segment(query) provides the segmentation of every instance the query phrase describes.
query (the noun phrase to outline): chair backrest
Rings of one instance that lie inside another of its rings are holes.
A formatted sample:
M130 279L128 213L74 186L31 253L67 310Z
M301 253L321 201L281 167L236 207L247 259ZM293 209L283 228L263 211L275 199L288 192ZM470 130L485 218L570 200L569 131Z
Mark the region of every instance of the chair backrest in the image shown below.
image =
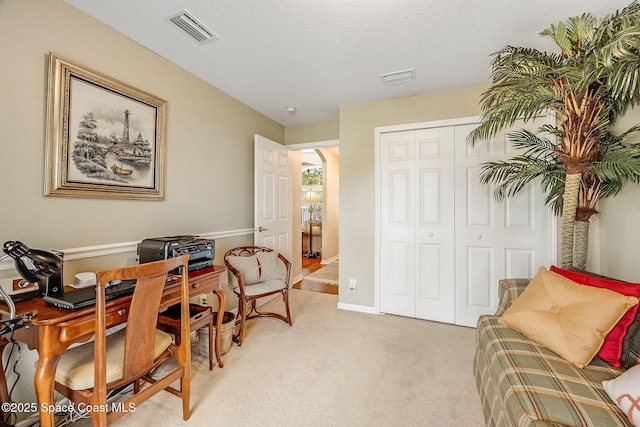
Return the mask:
M226 252L224 256L225 264L230 272L233 274L241 287L243 286L241 273L227 260L231 257L248 257L260 252L273 252L274 249L262 246L242 246L240 247L232 248ZM285 265L285 273L284 282L288 285L290 284L291 262L284 257L281 253L277 253L278 259Z
M182 256L159 261L97 272L96 299L96 345L95 382L94 393L105 389L106 385L105 364L106 330L106 318L105 313L106 305L104 289L106 284L113 280L137 280L128 315L125 343L124 364L123 368L124 378L136 378L148 372L154 366L154 342L159 308L169 272L177 268L181 270L181 302L188 304L188 254Z

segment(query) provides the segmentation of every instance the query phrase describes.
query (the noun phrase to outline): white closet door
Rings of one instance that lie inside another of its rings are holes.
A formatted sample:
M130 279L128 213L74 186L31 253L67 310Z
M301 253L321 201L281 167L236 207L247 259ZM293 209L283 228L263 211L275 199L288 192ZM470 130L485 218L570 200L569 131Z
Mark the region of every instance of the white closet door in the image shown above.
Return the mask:
M533 277L538 266L551 264L556 254L553 218L537 183L515 196L497 204L493 195L493 186L480 184L479 173L483 163L511 158L518 154L507 141L506 132L472 147L465 140L477 123L467 122L443 126L438 125L417 130L381 132L379 141L380 253L379 264L380 312L458 324L474 327L480 314L494 313L498 304L497 292L498 280L508 277ZM527 128L535 131L541 122L525 124L515 123L514 129Z
M417 183L416 207L417 211L415 236L417 261L416 318L453 323L455 319L454 220L454 127L438 127L416 131L416 160L415 164Z
M493 194L494 187L479 183L479 173L482 163L510 158L517 154L506 140L506 133L500 134L488 141L479 142L472 147L466 143L467 135L476 125L456 126L456 239L456 325L475 326L480 315L496 312L498 302L497 284L499 279L509 277L533 277L538 266L550 264L550 241L549 231L551 215L544 203L544 197L538 185L531 185L516 196L499 203L495 201ZM540 122L527 124L526 128L533 130L540 126ZM524 124L516 122L515 129L525 128Z
M415 200L415 131L385 133L380 136L380 200L381 204L380 221L380 247L381 311L387 313L415 317L416 277L415 229L416 225Z
M454 171L454 131L452 127L440 127L420 130L382 134L380 148L381 172L381 311L389 313L453 323L455 306L453 185Z

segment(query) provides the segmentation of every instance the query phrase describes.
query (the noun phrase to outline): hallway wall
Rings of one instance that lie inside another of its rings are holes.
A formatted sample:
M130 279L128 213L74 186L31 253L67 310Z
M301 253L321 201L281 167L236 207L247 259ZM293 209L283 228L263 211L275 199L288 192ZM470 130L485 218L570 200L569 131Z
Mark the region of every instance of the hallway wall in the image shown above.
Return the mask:
M323 186L323 214L322 237L322 257L323 263L335 260L339 255L339 219L340 171L339 173L340 164L339 147L333 147L319 149L322 153L325 159L325 170Z

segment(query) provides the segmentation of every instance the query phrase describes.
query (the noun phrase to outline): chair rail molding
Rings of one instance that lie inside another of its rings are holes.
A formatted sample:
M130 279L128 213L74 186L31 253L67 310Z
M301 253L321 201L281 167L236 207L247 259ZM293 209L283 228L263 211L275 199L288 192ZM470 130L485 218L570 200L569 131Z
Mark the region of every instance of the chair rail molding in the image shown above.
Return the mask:
M71 261L75 260L116 254L137 251L137 246L140 241L130 241L128 242L123 242L92 246L62 249L56 249L63 253L65 261ZM198 237L209 239L220 239L248 235L253 235L254 228L247 228L245 229L230 230L215 232L211 232L196 234ZM9 258L0 262L0 271L6 270L10 270L14 268L14 260Z

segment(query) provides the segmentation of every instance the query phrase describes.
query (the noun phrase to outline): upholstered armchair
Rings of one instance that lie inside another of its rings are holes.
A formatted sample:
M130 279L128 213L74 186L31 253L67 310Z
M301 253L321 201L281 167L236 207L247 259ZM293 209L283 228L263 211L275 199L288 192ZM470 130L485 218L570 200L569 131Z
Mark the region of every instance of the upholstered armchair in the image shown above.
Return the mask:
M283 321L291 326L292 322L290 312L288 294L290 282L291 264L283 255L274 251L270 248L258 246L244 246L231 249L224 256L225 263L235 280L236 284L233 289L239 300L238 314L236 320L237 330L233 340L239 345L243 343L246 320L260 317L273 317ZM259 311L255 304L259 298L280 294L284 302L286 314Z

